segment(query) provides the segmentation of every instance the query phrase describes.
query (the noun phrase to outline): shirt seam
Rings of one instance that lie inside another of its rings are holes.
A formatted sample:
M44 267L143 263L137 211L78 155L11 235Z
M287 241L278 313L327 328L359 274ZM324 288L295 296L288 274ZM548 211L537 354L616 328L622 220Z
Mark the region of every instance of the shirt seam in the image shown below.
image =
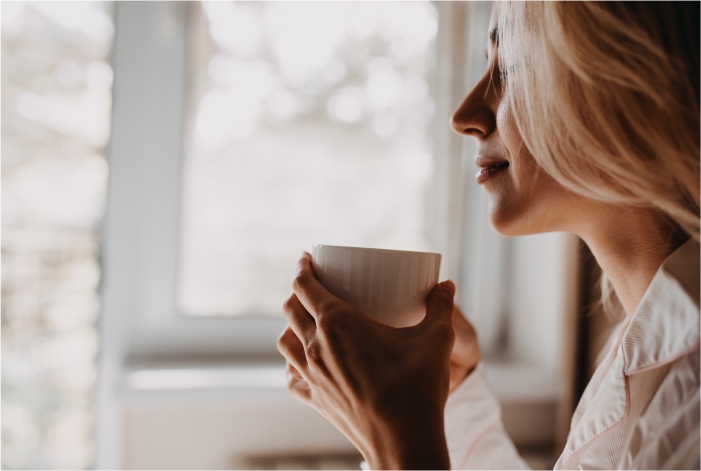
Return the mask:
M593 437L584 443L570 454L556 469L562 469L571 459L588 445L602 436L602 435L616 426L626 419L630 411L630 393L628 376L624 372L624 377L626 400L626 407L623 416L615 422L598 433Z
M462 461L462 466L460 466L460 469L465 469L468 462L477 445L482 441L487 434L497 427L501 420L499 417L489 424L477 437L469 449Z

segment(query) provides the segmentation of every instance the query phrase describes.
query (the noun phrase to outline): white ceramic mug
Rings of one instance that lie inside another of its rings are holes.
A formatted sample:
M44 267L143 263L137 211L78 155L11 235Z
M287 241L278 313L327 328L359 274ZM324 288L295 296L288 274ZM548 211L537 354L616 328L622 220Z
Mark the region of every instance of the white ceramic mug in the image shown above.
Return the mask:
M441 254L380 249L321 245L314 245L312 253L312 264L317 278L330 292L377 321L395 327L406 327L419 323L425 315L426 299L437 283L440 269Z

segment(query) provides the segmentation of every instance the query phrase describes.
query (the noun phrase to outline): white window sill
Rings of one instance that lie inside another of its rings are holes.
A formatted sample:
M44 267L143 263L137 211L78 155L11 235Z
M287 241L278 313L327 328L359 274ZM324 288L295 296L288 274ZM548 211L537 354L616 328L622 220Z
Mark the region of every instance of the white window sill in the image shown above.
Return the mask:
M120 389L122 399L128 401L149 397L153 398L180 397L194 399L201 393L209 397L221 393L229 399L245 396L256 396L273 400L288 397L284 367L278 364L198 367L139 368L126 370ZM544 402L555 402L562 397L563 382L554 375L537 366L487 361L486 366L489 383L500 401L505 403Z

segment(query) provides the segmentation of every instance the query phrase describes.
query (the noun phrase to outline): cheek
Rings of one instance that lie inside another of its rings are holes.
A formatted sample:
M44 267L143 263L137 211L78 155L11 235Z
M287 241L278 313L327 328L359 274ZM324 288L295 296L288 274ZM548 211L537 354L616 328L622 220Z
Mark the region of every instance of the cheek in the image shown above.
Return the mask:
M535 190L532 186L542 179L540 174L544 173L540 169L531 153L527 149L518 128L508 97L504 96L498 106L496 119L498 132L505 148L507 152L510 163L510 173L514 186L518 189L523 189L530 186L530 190ZM548 175L542 175L543 176L549 179Z
M504 96L497 110L497 128L510 162L510 175L515 188L520 189L531 186L538 180L539 168L535 160L526 147L518 128L508 99Z
M553 224L558 225L561 202L564 189L540 168L532 155L527 149L519 132L508 100L503 98L497 112L497 127L503 144L506 149L510 163L507 176L499 187L489 192L489 210L491 221L496 230L505 235L524 235L554 230Z
M554 231L567 230L567 221L576 214L570 200L572 195L547 174L540 170L532 156L525 151L517 157L518 165L514 166L508 180L501 190L490 195L489 202L489 212L492 224L497 231L505 235L511 236L526 235Z
M517 127L516 123L509 100L507 96L503 96L499 104L496 115L496 122L498 131L503 143L507 150L511 158L518 155L523 147L523 141Z
M533 185L535 178L535 161L525 148L514 119L508 100L505 96L499 104L496 115L497 127L500 139L509 160L509 167L504 179L497 185L492 185L489 189L489 212L492 224L496 230L505 235L519 235L523 233L522 226L525 219L531 219L528 215L534 190Z

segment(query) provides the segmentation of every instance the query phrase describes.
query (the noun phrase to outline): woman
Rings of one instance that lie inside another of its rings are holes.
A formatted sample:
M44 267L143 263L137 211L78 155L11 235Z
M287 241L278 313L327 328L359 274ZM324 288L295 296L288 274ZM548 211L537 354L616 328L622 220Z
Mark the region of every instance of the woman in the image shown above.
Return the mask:
M490 25L489 69L454 114L452 126L458 132L478 139L478 181L488 193L491 222L498 231L509 236L568 230L583 238L597 259L625 314L611 341L611 347L594 374L574 414L568 442L555 468L699 468L699 3L563 3L517 2L496 4ZM454 285L448 281L439 284L428 298L426 318L417 326L397 330L371 321L329 293L315 279L307 253L284 310L289 326L279 338L278 347L287 360L290 393L322 413L356 445L373 469L521 468L526 467L502 428L498 404L486 386L475 334L453 306Z

